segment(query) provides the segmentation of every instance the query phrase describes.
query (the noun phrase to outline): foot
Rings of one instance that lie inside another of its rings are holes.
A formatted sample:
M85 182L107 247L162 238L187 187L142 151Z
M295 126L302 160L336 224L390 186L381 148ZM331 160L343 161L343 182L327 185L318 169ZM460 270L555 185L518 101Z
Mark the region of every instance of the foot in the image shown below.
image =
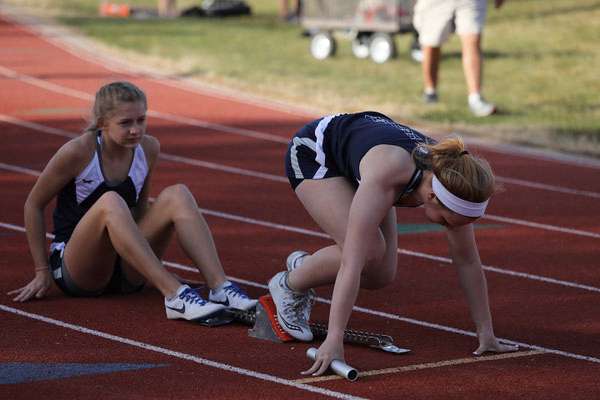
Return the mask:
M277 318L282 328L293 337L302 341L312 341L313 335L309 324L309 320L312 303L313 292L310 290L304 293L292 291L286 284L287 272L286 270L275 275L269 282L269 290L277 310Z
M232 308L245 311L254 308L259 300L249 298L249 296L239 287L235 283L231 283L215 293L212 289L210 292L209 297L209 301L223 305Z
M430 104L437 103L438 101L438 97L437 92L433 91L431 92L424 92L423 95L423 100L426 104Z
M288 271L291 271L297 268L301 265L304 260L305 255L306 256L310 254L305 251L299 250L297 250L288 255L286 262L286 266Z
M195 320L205 318L221 310L225 309L225 306L206 301L199 295L197 291L191 288L187 285L182 285L178 290L176 295L171 298L165 298L165 306L166 314L168 319L176 319Z
M483 117L491 115L495 113L496 109L495 105L486 101L481 95L470 95L468 101L470 110L475 116L479 117Z

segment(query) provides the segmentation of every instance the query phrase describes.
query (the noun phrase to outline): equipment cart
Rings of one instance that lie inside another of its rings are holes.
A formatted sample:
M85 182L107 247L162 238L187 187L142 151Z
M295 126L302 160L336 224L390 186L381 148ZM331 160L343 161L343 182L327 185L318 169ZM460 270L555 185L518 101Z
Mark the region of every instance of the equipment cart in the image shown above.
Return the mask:
M411 33L415 34L415 40L411 46L413 50L419 46L416 40L416 33L412 25L412 17L415 0L303 0L301 22L302 26L311 37L310 52L317 59L323 59L334 55L337 47L333 32L340 31L349 34L352 41L352 50L354 55L359 58L366 58L370 56L375 63L383 63L395 56L396 52L393 36L398 33Z

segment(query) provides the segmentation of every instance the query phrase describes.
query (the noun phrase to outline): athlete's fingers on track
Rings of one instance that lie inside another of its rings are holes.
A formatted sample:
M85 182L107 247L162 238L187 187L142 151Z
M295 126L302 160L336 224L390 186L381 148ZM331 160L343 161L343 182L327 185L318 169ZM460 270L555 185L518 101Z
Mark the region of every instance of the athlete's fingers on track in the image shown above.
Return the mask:
M303 375L308 375L313 374L318 370L320 369L322 362L321 360L317 358L310 368L307 370L300 373Z
M474 350L473 355L477 356L481 356L486 354L488 353L492 353L496 354L498 353L515 352L520 350L519 346L517 345L513 345L503 344L499 343L497 347L491 348L478 348L475 352Z

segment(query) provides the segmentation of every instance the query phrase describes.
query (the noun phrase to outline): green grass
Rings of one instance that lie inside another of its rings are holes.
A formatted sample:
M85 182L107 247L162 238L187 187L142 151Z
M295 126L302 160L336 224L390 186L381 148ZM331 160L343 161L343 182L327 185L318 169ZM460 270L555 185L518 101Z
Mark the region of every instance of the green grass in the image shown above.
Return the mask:
M233 87L261 95L319 108L324 112L375 109L405 121L520 142L600 155L600 46L597 41L600 30L600 0L508 0L500 11L490 7L483 44L485 56L484 93L500 107L499 115L482 119L471 116L466 106L465 86L460 57L460 42L455 36L444 47L439 89L442 101L433 107L421 104L421 67L408 58L409 35L396 35L399 57L383 65L352 57L349 39L339 38L337 56L320 62L314 59L308 53L309 40L301 35L301 27L278 22L276 15L276 0L249 0L254 12L251 17L219 19L123 20L96 17L99 1L71 0L3 0L8 3L30 6L91 37L122 51L125 57L143 55L144 62L170 69L176 74ZM129 0L132 6L155 6L156 0ZM199 4L200 0L178 0L180 8Z

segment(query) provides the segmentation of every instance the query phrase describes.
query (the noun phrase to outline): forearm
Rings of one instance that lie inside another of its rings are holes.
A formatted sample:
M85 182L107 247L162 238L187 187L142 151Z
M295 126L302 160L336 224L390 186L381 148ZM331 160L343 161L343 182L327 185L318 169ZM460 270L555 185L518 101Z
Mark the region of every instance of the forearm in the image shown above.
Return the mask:
M360 270L355 268L345 268L342 266L339 271L335 283L329 317L328 337L342 340L347 325L354 305L357 297L360 285Z
M466 265L459 268L459 277L461 285L467 299L471 315L477 330L478 336L487 335L493 335L492 317L490 312L488 295L486 279L480 264L476 264Z
M48 264L48 256L46 248L47 244L46 239L46 230L43 212L44 211L26 204L24 211L26 232L30 251L36 272L44 270Z

